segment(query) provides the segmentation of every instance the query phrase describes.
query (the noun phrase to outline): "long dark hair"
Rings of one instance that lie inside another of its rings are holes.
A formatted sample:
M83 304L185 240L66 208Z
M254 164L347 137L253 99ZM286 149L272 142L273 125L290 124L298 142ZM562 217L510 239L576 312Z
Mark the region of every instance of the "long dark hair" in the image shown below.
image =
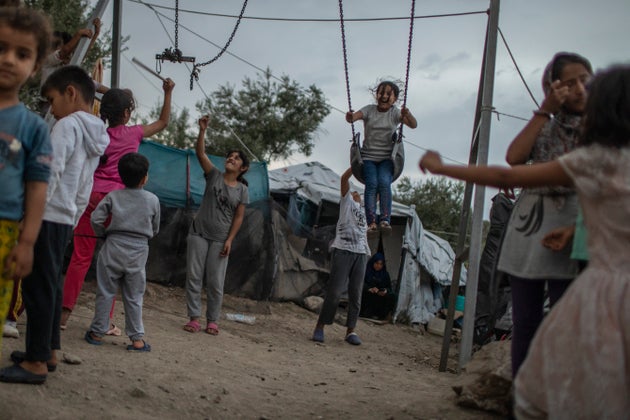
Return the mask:
M589 93L585 109L584 127L581 144L588 145L595 143L610 147L620 148L630 145L630 65L615 65L605 70L598 72L589 85Z
M101 118L105 123L106 121L111 128L125 123L125 110L129 110L131 113L135 108L135 103L132 92L128 89L111 88L103 96L101 101L100 112Z
M246 170L241 172L237 177L237 181L238 181L247 186L248 186L248 184L247 180L243 177L246 172L248 171L250 164L249 158L247 156L243 151L236 149L235 150L231 150L226 153L226 158L230 156L233 153L237 153L242 161L242 167L246 168Z

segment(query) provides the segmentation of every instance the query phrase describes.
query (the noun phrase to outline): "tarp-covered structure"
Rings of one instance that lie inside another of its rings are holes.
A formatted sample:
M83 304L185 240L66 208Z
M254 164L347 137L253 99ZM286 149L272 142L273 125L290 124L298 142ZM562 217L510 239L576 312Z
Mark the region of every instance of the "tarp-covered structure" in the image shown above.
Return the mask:
M447 241L425 230L414 209L399 203L392 203L392 234L368 240L372 254L378 250L384 253L394 286L398 291L398 295L395 319L403 320L414 323L427 323L442 306L441 286L450 286L455 252ZM334 227L337 221L340 197L340 176L319 162L310 162L270 171L269 176L270 193L276 201L285 202L287 209L287 219L294 235L302 235L310 229L314 237L306 240L304 255L327 254L327 247L334 236ZM465 286L466 272L464 268L460 281L461 286ZM351 183L351 188L362 193L362 186ZM326 260L326 256L320 256L317 260Z
M269 171L264 163L253 162L246 176L249 183L250 203L247 207L244 222L233 244L225 284L225 292L255 299L289 300L299 302L306 296L321 294L328 278L330 261L329 246L334 236L339 209L340 192L340 176L320 163L312 162ZM395 316L402 321L425 323L443 306L439 285L450 285L454 256L454 252L448 242L425 230L413 208L394 202L392 216L392 234L369 240L372 252L379 250L385 254L389 271L399 296ZM201 201L206 182L193 150L175 149L145 140L140 147L140 152L150 159L149 181L145 188L158 196L162 205L162 220L160 233L151 241L147 277L150 281L181 286L185 283L186 261L186 238L191 221ZM211 161L223 171L223 157L210 156ZM362 186L353 184L352 188L362 193ZM464 271L459 285L466 284Z

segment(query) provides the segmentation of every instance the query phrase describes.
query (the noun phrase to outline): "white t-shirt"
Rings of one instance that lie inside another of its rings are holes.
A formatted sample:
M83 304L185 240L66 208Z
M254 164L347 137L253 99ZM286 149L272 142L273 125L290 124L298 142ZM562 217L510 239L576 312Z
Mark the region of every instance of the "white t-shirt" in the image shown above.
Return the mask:
M349 191L340 201L340 209L338 222L336 228L336 235L331 247L360 254L370 254L370 250L367 241L367 223L364 208L361 203L354 201L352 195Z

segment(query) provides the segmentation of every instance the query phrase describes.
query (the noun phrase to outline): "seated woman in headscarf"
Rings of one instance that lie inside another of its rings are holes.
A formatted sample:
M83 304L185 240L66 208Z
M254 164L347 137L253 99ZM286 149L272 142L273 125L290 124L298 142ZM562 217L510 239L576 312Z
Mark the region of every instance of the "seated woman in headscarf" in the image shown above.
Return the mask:
M376 253L369 259L366 269L362 296L361 311L360 316L370 318L384 319L388 317L394 309L395 299L392 289L392 284L389 274L386 269L384 255L381 253Z

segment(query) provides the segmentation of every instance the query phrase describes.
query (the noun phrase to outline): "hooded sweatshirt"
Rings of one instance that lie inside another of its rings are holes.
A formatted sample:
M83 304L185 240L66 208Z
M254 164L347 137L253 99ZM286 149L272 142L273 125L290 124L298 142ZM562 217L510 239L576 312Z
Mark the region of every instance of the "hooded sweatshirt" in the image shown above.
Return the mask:
M110 141L103 121L97 117L84 111L77 111L59 120L53 127L50 135L53 151L53 159L51 169L51 174L48 186L46 207L43 219L50 222L76 226L79 218L87 206L93 183L93 174L99 162L99 158L104 152Z

